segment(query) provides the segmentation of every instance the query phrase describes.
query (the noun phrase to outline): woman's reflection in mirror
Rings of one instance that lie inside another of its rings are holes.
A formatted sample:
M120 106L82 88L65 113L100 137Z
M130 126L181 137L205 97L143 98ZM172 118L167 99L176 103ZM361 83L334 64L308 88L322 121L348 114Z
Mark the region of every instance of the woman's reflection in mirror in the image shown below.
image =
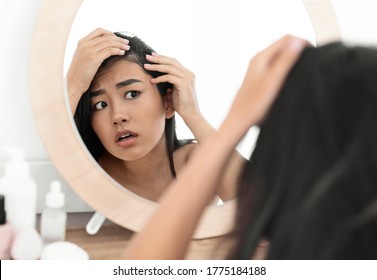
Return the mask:
M97 29L79 41L78 45L67 75L69 97L77 128L87 148L103 169L119 183L128 189L148 199L156 201L187 162L195 149L214 133L214 129L205 119L201 113L196 99L194 74L181 65L177 60L157 53L135 35L122 32L115 33L101 29ZM230 171L225 174L217 194L223 200L234 198L234 187L244 159L235 151ZM179 114L193 134L196 140L178 140L175 128L175 111Z

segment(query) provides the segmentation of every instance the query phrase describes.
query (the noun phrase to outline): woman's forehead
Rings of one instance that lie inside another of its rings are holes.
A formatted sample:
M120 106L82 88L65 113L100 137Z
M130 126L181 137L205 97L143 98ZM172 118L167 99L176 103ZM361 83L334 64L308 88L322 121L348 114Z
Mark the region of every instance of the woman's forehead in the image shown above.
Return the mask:
M130 79L137 79L143 82L146 82L150 80L151 76L147 73L144 70L138 63L123 59L115 61L105 67L100 69L96 74L94 78L92 83L92 87L95 87L107 84L108 83L112 83L116 84L125 80Z

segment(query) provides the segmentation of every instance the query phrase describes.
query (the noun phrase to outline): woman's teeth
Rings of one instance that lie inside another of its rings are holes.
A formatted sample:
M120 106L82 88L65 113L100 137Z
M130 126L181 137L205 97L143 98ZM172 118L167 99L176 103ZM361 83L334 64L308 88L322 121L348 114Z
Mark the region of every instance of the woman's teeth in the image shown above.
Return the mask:
M124 135L118 138L118 142L121 141L122 141L131 137L133 136L131 134L127 134L125 135Z

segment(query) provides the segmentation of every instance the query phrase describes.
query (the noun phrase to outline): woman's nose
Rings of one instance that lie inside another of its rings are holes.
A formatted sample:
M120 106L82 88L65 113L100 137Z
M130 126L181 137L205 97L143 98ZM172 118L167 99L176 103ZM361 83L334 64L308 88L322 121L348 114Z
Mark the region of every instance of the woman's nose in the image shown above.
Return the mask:
M116 126L120 124L120 123L124 123L128 120L124 119L118 119L120 120L115 120L113 121L113 125Z
M119 125L119 124L127 122L128 118L126 114L119 108L114 108L112 116L112 124L115 126Z

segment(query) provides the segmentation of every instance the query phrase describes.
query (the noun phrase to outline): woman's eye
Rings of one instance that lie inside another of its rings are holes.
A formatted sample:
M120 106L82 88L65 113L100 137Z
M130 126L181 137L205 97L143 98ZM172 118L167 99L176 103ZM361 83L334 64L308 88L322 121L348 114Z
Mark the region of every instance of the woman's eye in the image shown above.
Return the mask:
M103 101L101 101L99 102L94 105L94 109L96 110L100 110L106 107L107 107L107 103Z
M136 91L130 91L126 93L125 94L125 98L128 99L133 99L139 96L140 94L140 92Z

